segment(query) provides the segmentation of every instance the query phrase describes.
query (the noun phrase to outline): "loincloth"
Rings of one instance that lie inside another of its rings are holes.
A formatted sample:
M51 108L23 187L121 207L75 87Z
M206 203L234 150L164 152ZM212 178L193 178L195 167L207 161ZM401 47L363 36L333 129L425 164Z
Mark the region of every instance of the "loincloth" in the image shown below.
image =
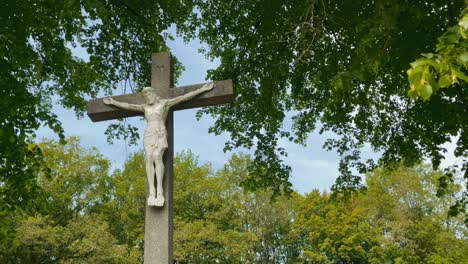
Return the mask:
M154 150L158 149L162 150L168 147L167 136L167 131L164 127L156 126L149 126L145 129L144 136L144 144L145 152L149 153L154 151Z

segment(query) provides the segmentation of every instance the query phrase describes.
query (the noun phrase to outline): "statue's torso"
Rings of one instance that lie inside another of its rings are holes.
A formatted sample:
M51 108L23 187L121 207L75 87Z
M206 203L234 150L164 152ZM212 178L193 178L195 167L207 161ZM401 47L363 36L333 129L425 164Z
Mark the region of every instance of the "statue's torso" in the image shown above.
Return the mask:
M166 100L162 100L152 105L144 105L144 115L147 122L147 126L145 130L144 137L144 141L145 149L149 148L160 147L167 147L167 130L165 126L165 122L169 111L169 107Z
M165 121L167 117L169 109L169 108L166 101L164 100L159 101L159 102L152 105L145 105L144 108L144 115L148 126L160 126L165 129Z

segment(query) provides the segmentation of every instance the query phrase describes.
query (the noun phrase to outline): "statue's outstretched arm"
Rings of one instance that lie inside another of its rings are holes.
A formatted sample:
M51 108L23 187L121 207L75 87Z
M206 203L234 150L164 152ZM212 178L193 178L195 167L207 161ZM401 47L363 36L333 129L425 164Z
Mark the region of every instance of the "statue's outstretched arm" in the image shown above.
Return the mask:
M207 91L209 91L213 89L214 88L214 84L213 83L209 83L202 86L201 88L194 91L190 92L178 97L171 99L168 101L168 105L171 107L185 101L189 100L198 95Z
M122 109L140 112L144 112L144 109L142 105L132 104L130 104L122 102L117 101L111 98L104 98L103 100L104 104L111 105L115 106Z

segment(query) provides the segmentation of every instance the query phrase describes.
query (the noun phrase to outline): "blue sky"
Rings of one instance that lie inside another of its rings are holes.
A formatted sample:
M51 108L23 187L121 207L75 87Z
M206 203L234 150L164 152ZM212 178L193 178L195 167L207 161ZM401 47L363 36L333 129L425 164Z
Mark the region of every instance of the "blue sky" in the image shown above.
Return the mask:
M306 194L313 189L329 190L338 175L338 169L339 155L332 151L328 152L321 148L326 139L326 135L318 135L318 133L310 134L305 147L285 141L280 142L289 154L285 162L292 167L292 174L291 181L295 190ZM223 153L223 145L229 138L228 133L217 136L208 133L208 129L215 121L209 117L205 116L198 122L195 117L196 109L175 112L175 122L174 126L175 140L175 153L189 149L199 157L200 162L210 162L215 169L220 169L233 153ZM128 146L124 140L117 140L111 145L107 143L104 133L107 127L112 121L94 123L86 116L81 119L77 119L74 113L55 104L53 110L58 116L63 125L67 137L76 136L80 138L83 146L88 148L95 147L105 156L111 160L113 168L121 168L129 155L142 148L142 141L136 146ZM215 68L219 62L208 60L197 50L203 46L196 40L185 44L179 37L174 40L167 42L171 51L184 65L185 69L177 84L179 86L206 82L206 74L207 70ZM145 125L143 118L129 118L125 121L137 126L141 136ZM41 128L38 132L38 138L57 138L48 128ZM377 156L370 151L366 151L365 156ZM79 56L87 56L80 50L75 50ZM248 154L250 150L240 150ZM452 148L453 144L447 147Z

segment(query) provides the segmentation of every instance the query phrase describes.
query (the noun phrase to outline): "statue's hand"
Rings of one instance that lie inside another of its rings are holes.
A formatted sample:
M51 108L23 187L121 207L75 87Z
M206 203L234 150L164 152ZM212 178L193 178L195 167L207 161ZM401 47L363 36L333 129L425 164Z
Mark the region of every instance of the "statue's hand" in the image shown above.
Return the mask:
M104 104L110 105L113 104L114 100L111 98L104 98L103 100Z
M213 89L214 87L214 83L212 82L213 83L205 84L201 89L205 91L209 91Z

